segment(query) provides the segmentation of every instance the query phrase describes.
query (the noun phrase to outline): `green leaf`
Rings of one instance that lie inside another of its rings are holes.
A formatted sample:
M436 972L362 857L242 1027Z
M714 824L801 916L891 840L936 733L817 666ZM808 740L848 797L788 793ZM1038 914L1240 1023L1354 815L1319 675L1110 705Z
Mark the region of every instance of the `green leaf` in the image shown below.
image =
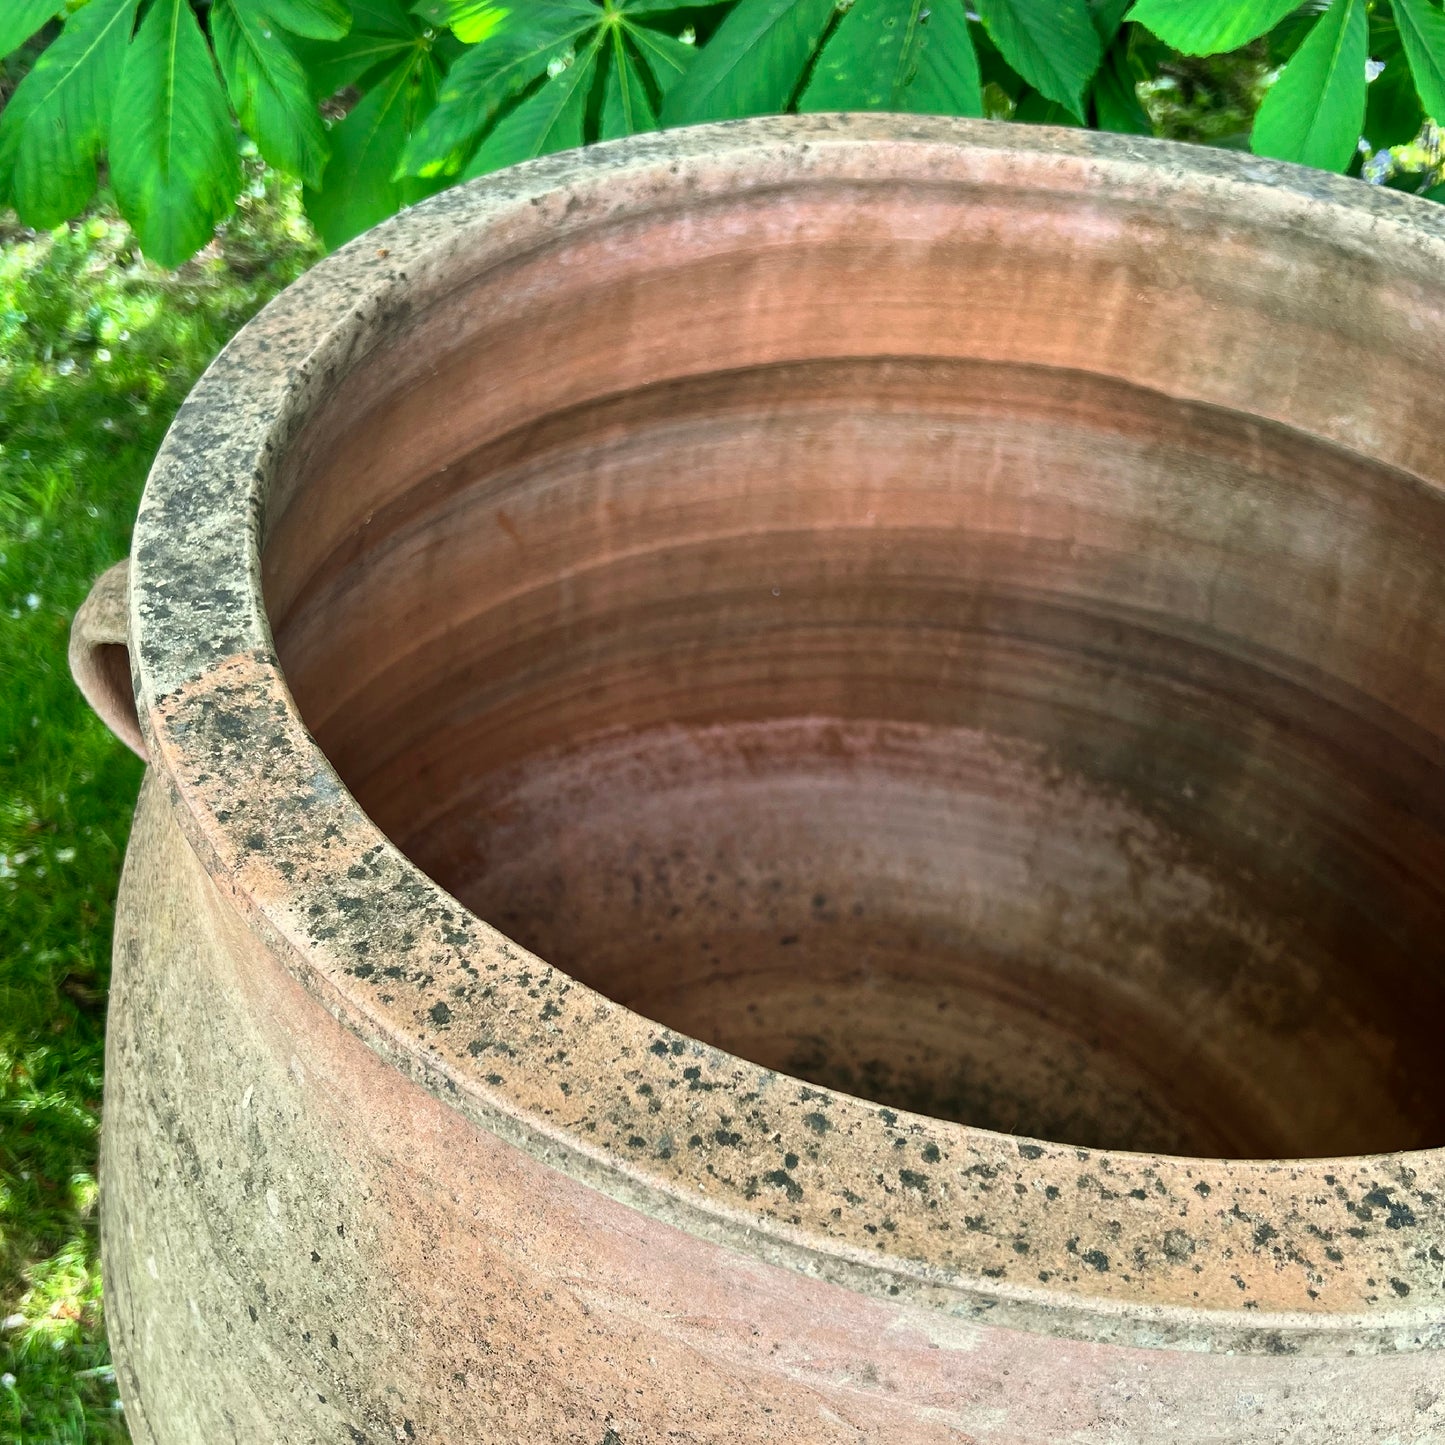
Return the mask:
M327 248L333 249L446 184L445 180L394 179L395 166L416 123L435 104L441 75L431 54L418 44L401 64L394 66L331 133L332 155L324 173L322 189L307 188L303 195L307 212Z
M1130 61L1127 38L1122 37L1107 50L1103 63L1094 78L1090 91L1097 128L1114 133L1148 135L1153 134L1153 124L1138 97L1135 74Z
M4 0L4 7L0 14L0 58L7 56L28 40L62 9L63 0Z
M595 78L602 37L599 32L569 66L507 113L496 125L463 172L464 179L471 179L542 155L583 145L588 98Z
M712 8L722 3L730 3L730 0L620 0L616 8L626 13L627 17L636 17L665 14L682 10L688 10Z
M348 0L353 17L353 31L362 31L375 35L389 35L399 39L413 40L418 38L422 28L407 12L400 0Z
M429 17L439 10L445 15L444 22L462 42L473 44L481 42L504 28L514 34L525 34L535 21L539 26L539 33L553 23L547 16L565 13L589 23L597 23L602 17L592 0L512 0L505 4L490 0L427 0L421 0L414 10Z
M1273 68L1280 68L1292 57L1309 33L1318 19L1329 7L1331 0L1306 0L1267 32L1264 48L1269 62ZM1383 37L1388 35L1388 43L1395 53L1399 51L1398 36L1394 33L1393 24L1382 24L1383 17L1372 17L1371 29ZM1373 35L1370 50L1371 55L1381 54L1374 48Z
M610 139L656 129L657 121L639 65L634 61L624 38L622 26L610 26L611 36L604 87L600 139Z
M112 108L134 22L137 0L93 0L70 18L59 36L41 52L32 70L22 80L0 115L0 191L10 196L25 222L48 229L80 212L95 192L98 154L106 143Z
M1170 46L1188 55L1216 54L1232 51L1270 30L1299 5L1300 0L1139 0L1127 17L1142 25Z
M389 74L390 66L415 48L411 42L353 31L340 46L327 46L324 53L303 42L294 47L309 81L313 95L318 101L328 99L347 87L355 85L365 91L375 88L369 79L370 72L383 67Z
M1387 62L1403 53L1393 15L1383 8L1369 10L1369 45L1371 56ZM1328 7L1327 0L1309 0L1309 8L1319 13ZM1279 31L1286 28L1282 26L1270 36L1271 45Z
M631 39L655 80L659 94L664 96L690 67L698 53L698 47L641 25L627 27Z
M520 0L508 5L497 4L490 0L445 0L441 6L427 5L424 12L429 15L439 8L444 14L444 24L450 27L458 39L469 45L484 41L509 19L514 19L517 12L525 12L526 0Z
M328 99L347 86L358 85L364 90L374 88L367 82L371 72L384 68L389 75L391 68L414 50L419 37L403 14L400 29L390 23L391 17L375 8L357 4L355 28L340 42L318 42L299 39L292 47L307 74L312 94L318 100Z
M1102 45L1084 0L976 0L976 8L985 28L1003 56L1021 77L1045 96L1068 108L1081 122L1084 117L1083 94L1102 57Z
M741 0L719 26L685 76L668 92L661 111L664 124L674 125L782 111L790 101L834 13L834 0Z
M311 186L318 185L330 150L304 68L257 6L257 0L216 0L211 12L212 35L219 64L242 127L273 166L298 177Z
M400 160L401 171L414 176L429 177L456 173L478 136L492 123L501 107L539 77L604 17L596 6L574 0L527 0L525 8L464 55L447 76L438 104L412 138Z
M210 240L216 223L230 212L241 181L229 108L206 42L188 0L155 0L128 49L117 92L110 150L111 177L122 213L136 231L146 254L164 266L177 266Z
M1125 13L1129 8L1133 0L1088 0L1091 18L1103 46L1107 48L1115 38L1122 24Z
M1010 107L1025 85L1017 74L1004 59L985 29L980 25L973 25L970 30L978 60L981 77L986 93L990 85L995 85L1010 98Z
M1369 85L1364 131L1373 148L1380 149L1409 142L1418 134L1425 119L1425 114L1406 60L1402 54L1390 59L1384 71Z
M979 66L966 13L961 3L956 5L950 0L938 0L924 26L924 39L920 49L917 69L905 88L903 109L914 112L980 117L985 114Z
M1022 124L1062 126L1078 128L1082 124L1066 107L1031 89L1020 97L1015 107L1012 119Z
M905 111L982 116L983 102L978 66L961 0L856 0L826 43L799 103L800 111L859 109Z
M297 35L316 40L337 40L346 36L352 28L352 13L341 0L266 0L265 9L273 20L283 28Z
M1344 171L1356 151L1365 115L1366 99L1367 21L1363 0L1334 0L1266 95L1256 116L1250 143L1256 154L1294 161L1332 171Z
M1393 10L1399 35L1420 100L1427 115L1434 119L1445 118L1445 15L1426 0L1393 0Z

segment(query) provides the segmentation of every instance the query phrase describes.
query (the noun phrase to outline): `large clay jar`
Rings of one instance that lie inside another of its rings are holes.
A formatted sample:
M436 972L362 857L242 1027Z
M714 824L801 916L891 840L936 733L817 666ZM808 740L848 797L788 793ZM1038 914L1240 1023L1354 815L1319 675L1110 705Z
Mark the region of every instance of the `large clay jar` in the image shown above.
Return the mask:
M180 413L148 483L126 579L112 575L78 621L74 654L87 690L150 758L121 889L105 1108L103 1231L110 1325L126 1412L138 1442L1001 1445L1445 1441L1445 387L1445 223L1423 202L1284 165L1124 138L941 120L817 117L677 131L551 158L448 193L368 234L307 275L229 345Z

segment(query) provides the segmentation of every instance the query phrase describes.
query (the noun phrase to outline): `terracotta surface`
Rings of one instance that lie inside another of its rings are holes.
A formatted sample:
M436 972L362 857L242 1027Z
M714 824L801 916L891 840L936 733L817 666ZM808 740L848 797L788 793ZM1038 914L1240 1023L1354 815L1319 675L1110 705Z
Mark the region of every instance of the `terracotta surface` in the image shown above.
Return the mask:
M942 120L822 117L698 128L555 157L443 195L359 240L297 284L231 343L178 416L141 504L128 596L141 725L151 763L122 888L107 1094L103 1232L121 1388L141 1442L299 1440L1124 1442L1445 1440L1445 1114L1437 1047L1445 988L1445 694L1440 430L1445 230L1423 203L1289 166L1123 138Z
M112 566L93 583L89 594L73 620L69 645L69 664L72 676L89 704L123 742L144 759L145 751L137 716L130 671L128 609L129 562L124 560Z

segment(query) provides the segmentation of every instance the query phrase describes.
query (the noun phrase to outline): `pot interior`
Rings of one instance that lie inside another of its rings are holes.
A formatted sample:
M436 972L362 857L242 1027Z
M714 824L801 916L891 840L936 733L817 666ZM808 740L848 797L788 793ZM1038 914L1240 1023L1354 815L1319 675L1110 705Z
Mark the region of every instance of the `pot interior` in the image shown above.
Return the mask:
M457 274L440 298L398 314L386 339L337 383L290 451L267 514L264 586L281 662L307 724L365 809L403 851L480 916L561 969L637 1011L760 1063L895 1107L1082 1145L1240 1158L1348 1154L1445 1144L1438 1029L1445 997L1445 873L1441 579L1445 524L1438 492L1388 454L1326 427L1347 393L1411 394L1414 362L1357 321L1388 312L1388 278L1355 264L1340 308L1263 302L1329 277L1330 248L1214 215L1114 206L1096 194L928 193L879 181L676 198L554 228Z

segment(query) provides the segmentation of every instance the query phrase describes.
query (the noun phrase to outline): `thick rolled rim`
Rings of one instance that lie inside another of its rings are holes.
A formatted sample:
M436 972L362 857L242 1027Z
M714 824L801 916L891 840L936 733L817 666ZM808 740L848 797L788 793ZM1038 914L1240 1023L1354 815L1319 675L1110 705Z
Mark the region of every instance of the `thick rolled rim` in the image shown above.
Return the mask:
M645 136L541 160L446 192L351 243L298 281L232 340L182 407L154 465L135 527L130 625L141 723L152 762L169 783L179 822L220 891L321 1005L421 1087L550 1165L684 1230L873 1295L919 1301L967 1318L1096 1341L1268 1353L1387 1352L1445 1345L1445 1150L1333 1160L1205 1160L1082 1149L903 1114L770 1071L653 1023L559 973L474 916L397 851L353 799L301 720L277 659L260 586L260 553L267 489L291 438L337 377L458 274L481 271L545 233L553 238L627 212L736 188L877 177L993 190L1107 187L1142 200L1229 209L1250 226L1311 229L1445 272L1445 228L1423 202L1301 168L1136 138L938 118L817 115L744 121Z

